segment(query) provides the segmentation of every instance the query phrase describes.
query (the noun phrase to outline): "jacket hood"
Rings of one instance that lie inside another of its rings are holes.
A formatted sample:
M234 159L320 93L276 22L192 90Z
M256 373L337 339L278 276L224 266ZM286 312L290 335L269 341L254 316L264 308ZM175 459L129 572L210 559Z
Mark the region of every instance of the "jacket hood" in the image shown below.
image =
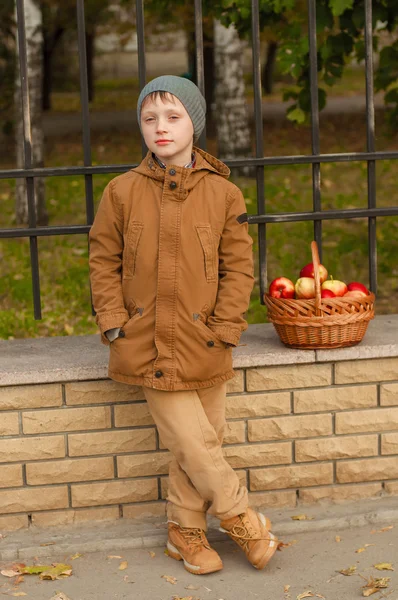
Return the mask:
M205 151L195 146L193 148L196 158L196 164L194 168L187 169L183 167L169 164L168 167L173 166L177 173L183 175L183 187L185 195L204 177L210 173L215 173L226 179L230 177L230 169L224 163ZM165 176L165 169L159 166L152 156L152 152L149 151L138 167L131 170L135 172L150 178L158 182L162 186Z

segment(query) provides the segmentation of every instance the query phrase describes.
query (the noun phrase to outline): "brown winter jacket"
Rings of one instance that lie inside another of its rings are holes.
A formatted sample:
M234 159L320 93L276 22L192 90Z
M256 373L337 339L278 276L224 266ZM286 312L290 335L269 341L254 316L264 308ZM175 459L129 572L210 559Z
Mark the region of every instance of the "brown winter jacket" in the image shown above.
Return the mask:
M138 167L113 179L105 188L90 235L90 272L94 307L103 343L109 344L104 332L121 326L119 337L110 344L109 375L113 380L165 390L185 390L212 386L233 377L231 345L237 346L241 334L247 327L243 314L247 309L253 284L252 241L248 233L245 203L241 191L227 179L230 173L228 166L196 147L196 166L191 169L175 166L162 169L149 153Z

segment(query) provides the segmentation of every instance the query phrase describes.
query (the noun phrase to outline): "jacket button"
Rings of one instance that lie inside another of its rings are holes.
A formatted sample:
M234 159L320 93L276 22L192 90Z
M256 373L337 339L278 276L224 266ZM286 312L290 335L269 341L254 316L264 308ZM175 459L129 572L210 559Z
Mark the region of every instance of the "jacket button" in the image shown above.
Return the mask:
M118 337L124 338L126 334L125 335L125 331L121 330L120 331L118 335Z
M209 340L207 343L207 346L210 347L214 347L214 342L213 340Z
M155 372L155 377L158 378L162 377L163 376L163 372L160 370L159 370Z
M175 169L171 168L169 171L169 174L173 176L177 174L176 173Z
M169 184L170 189L173 190L177 188L177 183L173 181Z

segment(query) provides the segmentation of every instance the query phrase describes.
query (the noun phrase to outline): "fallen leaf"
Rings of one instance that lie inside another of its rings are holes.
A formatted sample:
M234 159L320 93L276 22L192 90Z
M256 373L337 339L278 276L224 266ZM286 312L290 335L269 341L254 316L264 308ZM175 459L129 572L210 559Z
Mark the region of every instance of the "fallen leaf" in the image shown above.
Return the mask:
M168 582L172 584L176 584L177 580L175 577L166 575L162 575L161 577L165 579Z
M340 573L347 576L350 576L355 574L357 566L356 568L355 564L354 566L350 566L349 568L341 570L338 572Z
M186 597L172 596L172 600L194 600L193 596Z
M50 545L55 545L55 542L47 542L49 543L44 543L40 544L41 547L52 546Z
M358 549L354 552L359 553L361 553L367 550L366 549L365 547L364 547L362 547Z
M385 532L390 530L394 528L394 525L389 525L391 526L387 526L379 530L375 530L375 529L370 532L372 534L381 532Z
M379 589L377 588L369 588L364 590L363 591L363 595L364 597L368 597L373 594L379 592Z
M16 571L12 569L5 569L0 572L3 576L11 578L12 577L19 575L21 573L18 571Z
M149 554L151 558L154 558L156 556L155 552L151 551L149 551Z
M293 540L290 542L285 543L283 542L279 542L277 548L277 550L282 551L283 548L292 546L293 544L297 543L297 540Z
M378 578L375 579L371 576L365 586L363 586L363 596L367 597L375 593L380 592L380 589L388 588L390 577Z
M308 517L307 515L303 514L298 514L300 515L291 516L291 519L294 520L314 520L314 517Z
M316 596L310 591L307 591L297 596L296 600L303 600L305 598L312 597Z
M124 562L121 562L119 566L119 570L125 570L128 566L128 562L126 561L122 561Z
M116 555L110 555L106 557L109 559L119 559L123 558L122 556Z
M341 537L339 536L335 536L335 541L337 542L341 542Z
M16 579L14 583L14 585L18 585L24 581L24 577L23 575L19 575Z
M79 553L74 554L72 557L71 555L71 560L74 560L81 557L83 555Z
M185 587L185 589L190 590L198 590L200 589L200 585L199 587L194 586L193 584L189 584L189 585Z
M394 568L393 568L391 563L379 563L372 566L378 570L389 570L394 571Z
M166 549L168 548L164 549L164 554L167 556L169 556L168 549Z
M17 592L10 594L15 597L20 597L28 595L24 592L23 592L19 591L21 592Z
M213 591L211 589L206 587L207 586L203 586L204 588L205 589L209 592Z
M284 588L284 593L288 593L290 589L291 586L289 585L285 585Z
M54 580L63 579L70 576L72 573L72 567L68 565L62 564L54 564L52 568L41 573L40 572L39 578L42 580Z

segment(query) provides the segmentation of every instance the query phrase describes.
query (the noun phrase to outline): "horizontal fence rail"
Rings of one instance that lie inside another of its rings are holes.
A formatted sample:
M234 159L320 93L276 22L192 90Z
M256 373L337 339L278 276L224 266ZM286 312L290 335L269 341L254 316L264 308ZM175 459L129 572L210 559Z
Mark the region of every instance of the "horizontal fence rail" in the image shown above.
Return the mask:
M248 216L249 222L258 226L260 287L261 302L267 285L266 249L267 245L266 224L311 221L314 225L314 237L322 254L322 224L324 220L366 218L368 222L369 270L370 287L373 292L377 292L377 258L376 221L378 217L398 216L398 206L386 207L377 207L376 182L376 169L378 161L398 159L398 151L375 151L375 126L372 31L372 0L365 0L365 62L366 84L366 120L367 142L366 152L330 153L321 153L318 96L318 80L316 18L316 0L308 0L308 30L310 67L309 71L311 100L311 155L264 156L264 145L261 76L259 0L251 0L252 15L251 26L255 137L255 156L225 161L229 167L255 167L257 195L257 214ZM0 239L29 238L34 311L35 319L41 319L39 259L38 238L48 236L79 234L87 235L94 220L93 176L100 174L119 174L134 168L137 164L92 165L91 151L84 0L76 0L76 14L78 39L82 125L83 166L32 167L32 140L25 21L23 0L16 0L19 64L20 70L22 113L24 132L24 168L0 170L0 179L25 179L26 183L28 206L28 227L0 229ZM49 226L44 227L36 225L34 179L38 177L83 176L85 182L86 223L81 225ZM322 163L342 163L367 162L367 207L358 209L322 210L320 170ZM266 178L266 168L274 165L310 165L312 172L312 211L281 213L269 213L267 209ZM197 86L205 93L202 0L194 0ZM146 82L145 31L143 0L136 0L136 12L139 84L141 90ZM205 149L206 137L203 132L199 145ZM142 142L142 153L146 152L146 145Z

